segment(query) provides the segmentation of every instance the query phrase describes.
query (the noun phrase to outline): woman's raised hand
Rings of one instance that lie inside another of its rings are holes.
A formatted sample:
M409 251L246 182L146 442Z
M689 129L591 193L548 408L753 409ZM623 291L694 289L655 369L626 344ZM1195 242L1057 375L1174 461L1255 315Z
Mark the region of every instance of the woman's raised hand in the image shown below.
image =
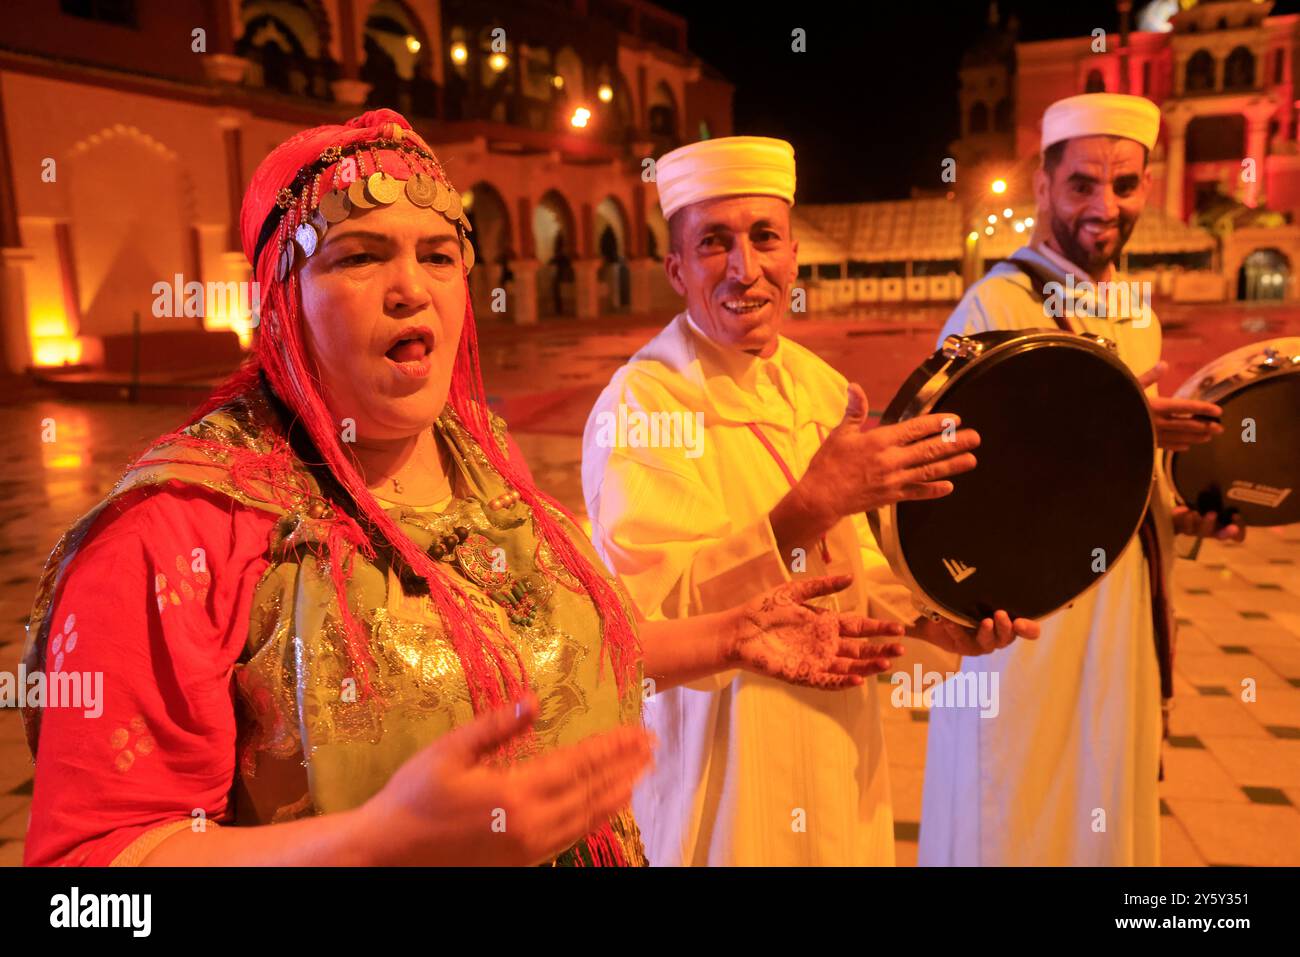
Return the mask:
M902 637L903 625L859 616L841 614L805 604L808 600L840 591L852 584L851 576L832 576L785 583L737 610L728 656L733 665L797 685L832 690L861 685L865 677L888 670L891 659L904 653L902 645L892 641L872 642L863 639Z
M621 727L510 766L493 763L500 747L524 734L537 716L537 700L530 694L520 703L481 716L434 741L407 760L380 791L359 810L363 828L382 862L406 865L531 865L546 862L571 846L630 803L633 786L651 762L652 738L642 727Z

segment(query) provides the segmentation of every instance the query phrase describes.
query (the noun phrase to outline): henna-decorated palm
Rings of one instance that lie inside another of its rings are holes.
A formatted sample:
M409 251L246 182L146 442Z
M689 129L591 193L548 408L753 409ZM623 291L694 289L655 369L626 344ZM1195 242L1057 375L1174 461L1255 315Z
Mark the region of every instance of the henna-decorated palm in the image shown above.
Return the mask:
M803 686L833 691L862 684L864 677L888 670L890 659L902 654L903 647L895 642L869 642L861 639L902 636L903 626L856 615L846 615L804 604L807 600L841 591L853 582L850 576L832 576L787 583L742 607L731 649L731 660L741 668Z

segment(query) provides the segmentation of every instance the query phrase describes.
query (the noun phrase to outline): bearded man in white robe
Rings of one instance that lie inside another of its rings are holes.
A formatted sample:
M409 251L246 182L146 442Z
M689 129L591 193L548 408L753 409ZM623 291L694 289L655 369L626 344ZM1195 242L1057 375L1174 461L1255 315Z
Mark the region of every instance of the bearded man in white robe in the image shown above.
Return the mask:
M1001 702L995 717L967 709L934 709L930 716L919 855L920 865L1157 865L1159 858L1159 753L1162 737L1162 697L1171 693L1169 660L1157 657L1157 630L1167 628L1166 655L1172 655L1172 610L1152 601L1172 567L1174 531L1240 540L1243 531L1233 524L1216 530L1216 518L1174 507L1172 491L1161 481L1151 495L1154 545L1143 548L1135 538L1100 582L1068 607L1042 620L1042 638L963 661L963 671L996 675ZM1113 315L1095 283L1123 281L1114 266L1145 204L1151 176L1146 162L1159 130L1159 109L1145 98L1116 94L1087 94L1056 102L1043 115L1042 162L1034 180L1037 214L1031 241L969 289L939 335L1054 327L1049 310L1064 305L1069 329L1108 338L1147 390L1161 448L1184 449L1223 431L1220 425L1191 416L1218 418L1222 410L1210 403L1160 398L1154 385L1162 372L1160 326L1144 297L1128 298L1128 307ZM1072 302L1048 292L1052 283L1081 292ZM1080 508L1105 509L1105 502L1080 502Z

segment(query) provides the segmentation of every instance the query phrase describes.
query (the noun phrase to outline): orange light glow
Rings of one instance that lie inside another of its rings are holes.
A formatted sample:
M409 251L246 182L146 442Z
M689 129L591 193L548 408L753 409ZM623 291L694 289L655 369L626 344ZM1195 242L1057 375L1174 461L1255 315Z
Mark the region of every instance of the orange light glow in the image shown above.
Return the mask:
M73 453L65 453L53 457L47 460L45 464L47 468L65 470L80 469L83 465L83 459L81 455Z
M34 363L38 366L51 367L80 362L81 352L81 344L74 338L66 336L33 338L33 351Z

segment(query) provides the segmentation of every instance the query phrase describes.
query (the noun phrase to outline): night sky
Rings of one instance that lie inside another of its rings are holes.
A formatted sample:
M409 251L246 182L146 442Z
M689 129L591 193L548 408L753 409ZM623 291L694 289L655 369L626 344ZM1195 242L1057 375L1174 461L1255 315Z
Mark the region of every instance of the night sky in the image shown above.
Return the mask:
M846 202L905 198L912 186L937 187L940 162L959 131L957 96L959 59L987 27L988 7L986 0L897 1L892 2L745 4L726 9L683 0L656 0L658 5L687 17L689 48L735 83L735 133L777 136L793 142L799 162L799 197L802 202ZM1020 41L1088 35L1095 27L1118 31L1115 3L1092 0L1005 0L997 5L1003 23L1013 13L1020 19ZM796 26L807 30L807 53L791 52L791 32ZM1275 3L1274 15L1300 11L1300 0ZM1144 1L1135 0L1133 27Z

